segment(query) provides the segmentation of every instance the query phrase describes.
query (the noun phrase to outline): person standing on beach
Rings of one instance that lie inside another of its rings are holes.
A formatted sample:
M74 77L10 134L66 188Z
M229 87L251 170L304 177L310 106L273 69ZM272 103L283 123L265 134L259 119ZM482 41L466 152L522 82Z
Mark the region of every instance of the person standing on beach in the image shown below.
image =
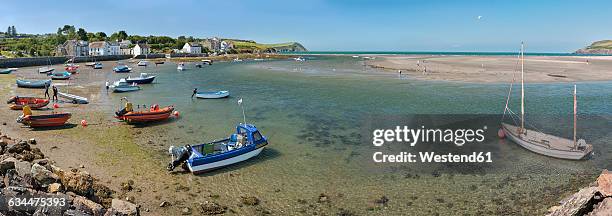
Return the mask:
M197 88L194 88L191 98L193 98L197 93Z
M107 80L105 83L106 92L108 93L110 86L109 88L109 83Z
M54 85L52 89L53 91L53 100L56 101L58 100L58 95L57 97L58 93L58 90L56 86Z
M49 99L50 99L49 90L49 85L51 85L47 83L46 85L45 83L45 97Z

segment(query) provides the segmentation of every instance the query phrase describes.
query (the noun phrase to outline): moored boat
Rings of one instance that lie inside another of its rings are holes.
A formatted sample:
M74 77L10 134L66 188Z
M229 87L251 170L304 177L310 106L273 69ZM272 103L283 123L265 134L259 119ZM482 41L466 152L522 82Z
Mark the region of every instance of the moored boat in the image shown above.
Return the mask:
M155 76L153 75L149 75L146 73L141 73L139 77L129 77L124 80L128 83L146 84L152 83L155 78Z
M64 71L65 72L54 73L50 74L50 78L53 80L67 80L71 78L71 73Z
M95 62L89 62L84 65L86 66L91 67L95 67L93 66L97 63Z
M38 72L41 73L49 73L55 70L54 68L46 67L47 66L39 68L38 67Z
M137 65L140 66L147 66L148 65L148 61L144 60L142 60L138 62Z
M117 73L129 73L131 70L131 68L130 68L125 65L118 65L118 66L113 68L113 71Z
M29 106L23 106L23 113L17 120L17 122L28 126L33 128L44 127L55 127L64 125L71 117L71 113L57 113L53 114L33 115L31 110Z
M247 160L260 154L268 143L267 138L261 134L257 128L251 124L237 124L235 133L226 138L192 146L188 145L181 147L170 146L169 153L172 157L172 162L168 165L167 169L171 171L178 166L184 163L189 171L195 174L213 170Z
M203 64L213 65L211 64L213 64L213 60L206 59L202 59L204 60L201 60Z
M27 88L45 88L46 85L51 85L51 79L45 80L24 80L18 79L17 78L16 83L18 87Z
M113 83L114 84L109 87L113 89L113 92L117 93L121 93L126 92L136 91L140 90L140 87L136 85L136 83L129 84L126 80L127 79L120 79L120 80Z
M161 121L167 120L172 114L174 110L174 106L169 106L161 108L157 105L152 105L149 110L135 111L131 102L127 102L124 108L120 110L115 113L115 118L124 121L128 123L145 123Z
M230 95L229 91L224 90L222 91L201 92L197 92L196 95L197 98L206 99L212 99L225 98L229 96Z
M2 69L1 71L0 69L0 74L9 74L14 70L8 69Z
M94 69L102 69L103 67L102 63L98 62L96 62L93 66Z
M73 73L73 74L78 72L78 66L69 66L65 68L66 71L72 73Z
M10 109L17 110L23 109L24 106L28 106L32 109L39 109L49 104L49 99L43 98L30 97L26 97L12 96L7 102L7 104L12 104L8 106Z
M186 69L184 63L182 63L182 62L177 65L177 70L180 71L184 71Z
M72 103L77 104L87 104L89 103L87 98L80 96L66 93L62 92L58 92L58 96L62 98L64 98L70 100Z

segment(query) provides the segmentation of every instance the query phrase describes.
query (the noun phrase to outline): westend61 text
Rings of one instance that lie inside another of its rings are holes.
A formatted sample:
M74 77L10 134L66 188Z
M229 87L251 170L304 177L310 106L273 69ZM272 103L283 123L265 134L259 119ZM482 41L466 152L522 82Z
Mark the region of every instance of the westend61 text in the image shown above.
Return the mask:
M439 163L482 163L484 162L489 163L493 162L491 158L491 152L473 152L470 154L454 154L450 153L442 154L437 154L434 152L420 152L416 154L406 152L402 152L398 154L384 154L381 152L375 152L373 155L374 162L379 163L384 163L388 162L393 163L404 163L425 162L432 163L430 162ZM417 159L416 157L420 157Z

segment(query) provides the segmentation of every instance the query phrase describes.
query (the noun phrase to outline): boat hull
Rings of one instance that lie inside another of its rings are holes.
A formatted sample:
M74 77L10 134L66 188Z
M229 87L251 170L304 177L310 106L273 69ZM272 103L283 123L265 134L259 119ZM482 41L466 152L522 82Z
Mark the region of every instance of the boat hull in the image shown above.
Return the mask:
M35 81L27 80L16 80L16 83L18 87L25 88L45 88L45 85L49 85L51 84L51 80L39 80Z
M208 163L197 163L197 161L188 161L188 167L191 172L195 174L203 173L209 171L227 166L241 162L249 159L254 157L258 155L262 152L265 147L262 147L254 149L250 149L250 151L237 155L233 157L228 157L228 158Z
M115 118L131 123L137 124L138 123L145 123L161 121L167 120L171 115L174 109L173 107L167 107L161 109L157 111L137 112L130 112L124 115L120 116L115 116Z
M556 158L572 160L580 160L585 158L592 153L592 146L589 145L586 150L582 151L576 150L564 150L551 148L544 145L526 140L521 138L521 136L518 132L519 127L513 126L502 122L502 129L508 138L522 147L539 154ZM535 131L527 130L527 134L540 133ZM567 142L572 141L566 139L556 137L559 139Z
M14 103L9 106L9 108L15 110L19 110L23 109L23 106L28 106L32 109L39 109L49 104L49 100L45 98L25 97L16 97L18 98L13 97L9 102L10 103Z
M0 70L0 74L9 74L13 71L10 69L3 69L5 70Z
M40 73L49 73L55 70L54 68L39 68L38 71Z
M140 90L140 87L136 86L123 86L121 87L115 87L113 88L113 92L117 93L121 93L128 92L136 91Z
M207 92L197 93L196 96L197 98L206 99L214 99L225 98L229 96L229 91L220 91L216 92Z
M155 76L150 76L152 77L142 78L128 78L127 77L126 82L131 83L144 84L148 84L153 82L155 78Z
M60 114L40 115L35 116L31 115L24 116L19 122L23 124L33 128L48 127L55 127L64 125L71 118L71 114L69 113L64 113Z
M59 97L61 97L69 100L73 102L71 103L78 104L88 104L88 99L84 97L79 96L65 93L61 92L58 92Z

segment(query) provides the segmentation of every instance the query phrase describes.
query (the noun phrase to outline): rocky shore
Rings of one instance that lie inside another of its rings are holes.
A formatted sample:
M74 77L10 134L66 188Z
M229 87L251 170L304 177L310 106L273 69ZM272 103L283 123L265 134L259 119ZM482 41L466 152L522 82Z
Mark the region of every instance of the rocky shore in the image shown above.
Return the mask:
M83 170L83 166L78 169L65 170L56 166L54 161L46 158L39 148L35 147L37 143L35 139L23 140L15 139L5 135L0 135L0 174L2 178L0 182L0 215L139 215L139 206L125 199L119 198L122 196L101 183L87 172ZM52 205L44 204L41 199L38 203L30 198L50 198Z
M612 172L605 169L597 179L597 180L587 187L583 188L574 194L562 200L559 206L554 206L549 209L549 216L583 215L598 216L607 216L612 215Z

